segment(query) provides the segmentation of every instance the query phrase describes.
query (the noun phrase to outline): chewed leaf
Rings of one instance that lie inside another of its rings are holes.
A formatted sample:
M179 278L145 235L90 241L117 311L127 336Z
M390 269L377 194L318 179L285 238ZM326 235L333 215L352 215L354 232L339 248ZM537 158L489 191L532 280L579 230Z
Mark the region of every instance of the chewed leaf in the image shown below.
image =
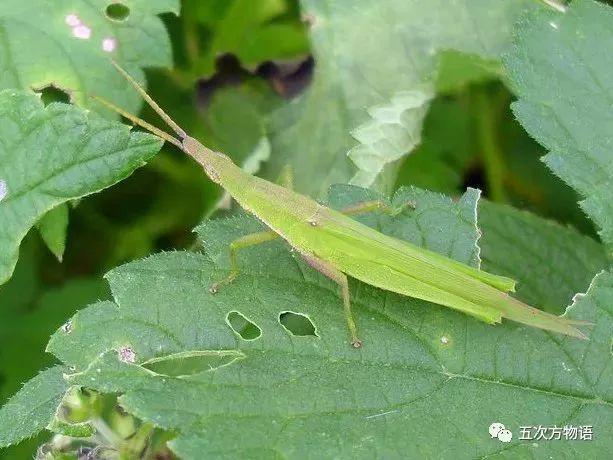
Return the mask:
M603 272L566 315L594 322L589 343L511 324L489 326L451 310L382 291L355 281L351 283L352 301L364 346L359 352L349 346L337 287L291 254L283 243L277 240L239 253L241 272L234 283L212 296L208 286L227 272L227 245L237 236L260 228L256 220L244 216L209 222L199 228L209 255L184 252L165 253L118 268L108 275L115 301L89 306L73 317L69 334L59 329L49 343L49 351L78 370L68 377L70 383L120 395L121 406L141 419L179 433L170 446L183 459L196 459L211 455L306 457L316 441L319 456L347 458L380 451L387 458L401 458L414 446L416 435L426 441L422 456L437 459L444 452L464 452L466 435L474 444L466 458L494 456L501 447L486 432L491 421L500 420L514 433L538 412L538 423L606 426L612 421L609 356L613 275ZM380 212L360 219L392 235L409 235L419 244L467 263L477 264L476 192L468 193L458 202L412 188L392 199L413 199L417 206L413 211L393 217ZM570 448L566 441L517 445L523 455L559 456ZM245 340L228 325L228 312L237 312L261 329L258 340ZM330 201L336 205L356 204L372 192L345 186ZM589 458L598 458L608 449L605 435L582 446ZM288 312L309 320L314 330L290 324L279 316ZM114 350L121 345L133 348L138 363L123 362ZM451 420L462 420L462 436L450 436ZM209 368L208 353L225 357ZM571 273L570 285L585 289L576 278Z
M227 322L234 332L238 335L245 340L254 340L260 337L262 333L260 328L254 323L247 318L239 312L235 311L230 311L227 316Z
M610 70L613 66L613 56L609 51L613 45L613 8L603 3L590 0L576 1L564 12L542 9L528 16L520 25L513 49L504 63L520 98L512 107L515 114L526 130L550 151L543 159L551 169L584 197L580 204L582 208L600 229L601 238L613 255L613 163L611 159L613 140L613 78Z
M113 2L121 8L128 7L121 2L76 0L58 0L51 2L43 0L3 0L0 12L0 33L4 44L0 52L0 90L10 88L41 90L50 85L65 90L78 105L88 106L92 105L91 94L104 95L113 100L122 101L125 108L135 113L141 105L141 100L125 83L109 63L110 59L115 59L128 66L132 74L142 81L144 77L141 67L169 66L172 62L170 41L161 20L156 15L167 12L179 13L179 0L130 0L127 14L120 22L107 12ZM42 62L46 65L31 65Z
M206 351L185 351L161 357L153 358L142 364L142 366L158 374L162 374L175 377L193 375L203 372L207 372L212 371L220 367L230 364L236 360L244 358L244 354L236 350L208 350Z
M37 97L30 93L7 90L0 92L0 176L4 185L5 195L0 202L0 285L10 277L17 260L19 245L26 234L46 213L71 200L97 192L125 178L159 151L161 144L160 140L150 135L138 132L131 133L129 128L122 124L108 121L70 105L56 103L45 107ZM60 244L52 245L61 253ZM58 239L63 239L63 232L59 231Z
M359 172L355 174L351 180L352 184L364 187L371 186L387 165L399 160L418 145L421 139L421 126L434 92L430 89L424 90L404 91L394 95L389 104L370 108L368 111L370 119L352 131L352 135L360 144L349 151L348 155L358 168Z

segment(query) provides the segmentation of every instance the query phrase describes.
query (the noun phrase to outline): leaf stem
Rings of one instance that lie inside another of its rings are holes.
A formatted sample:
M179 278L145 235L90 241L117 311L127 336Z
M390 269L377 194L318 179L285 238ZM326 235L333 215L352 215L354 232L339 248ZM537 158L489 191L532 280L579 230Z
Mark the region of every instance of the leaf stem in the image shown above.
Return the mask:
M100 436L102 438L111 446L117 448L122 444L122 440L108 425L101 417L91 418L90 422Z

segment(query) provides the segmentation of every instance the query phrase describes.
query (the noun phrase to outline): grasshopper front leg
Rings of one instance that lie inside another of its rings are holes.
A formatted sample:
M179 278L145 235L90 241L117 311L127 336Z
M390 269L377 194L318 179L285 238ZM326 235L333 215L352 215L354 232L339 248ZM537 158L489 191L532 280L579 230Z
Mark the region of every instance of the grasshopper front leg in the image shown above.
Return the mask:
M345 316L350 334L352 343L355 348L360 348L362 343L357 334L357 327L351 309L348 282L346 275L327 262L314 256L302 255L304 259L310 266L338 284L340 286ZM264 231L246 235L233 241L230 245L230 264L231 270L228 276L221 280L212 284L209 290L212 294L217 293L221 286L232 283L237 277L240 272L236 256L237 252L242 249L276 239L278 235L272 231Z
M234 281L239 273L239 268L236 255L238 250L263 243L277 238L278 236L274 231L263 231L246 235L233 241L230 245L229 250L231 271L227 277L217 282L213 283L209 289L212 294L218 293L220 287Z

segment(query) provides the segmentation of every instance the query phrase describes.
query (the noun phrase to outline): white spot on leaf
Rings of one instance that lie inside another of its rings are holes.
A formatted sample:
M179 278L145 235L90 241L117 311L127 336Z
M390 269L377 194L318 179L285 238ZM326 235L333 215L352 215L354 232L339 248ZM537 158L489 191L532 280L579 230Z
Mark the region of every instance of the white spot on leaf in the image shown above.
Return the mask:
M558 29L558 25L552 21L548 23L550 24L549 25L553 28L557 30Z
M65 333L67 334L71 332L73 328L71 319L70 321L69 319L66 323L61 326L61 330Z
M65 17L65 21L69 26L74 27L81 25L81 21L79 17L75 14L69 14Z
M449 339L445 336L442 336L440 340L442 344L447 344L449 343Z
M89 39L91 36L91 29L87 26L82 24L73 28L73 35L75 38L84 39Z
M116 49L117 41L115 38L108 37L110 38L105 38L102 42L102 47L103 51L108 52L112 52Z
M121 347L118 351L119 358L122 362L131 363L135 363L136 361L136 354L132 348L127 346L125 347Z
M544 0L549 6L558 11L564 14L567 10L567 8L563 5L558 2L558 0Z
M7 183L3 180L0 179L0 202L7 196L8 192L8 187Z

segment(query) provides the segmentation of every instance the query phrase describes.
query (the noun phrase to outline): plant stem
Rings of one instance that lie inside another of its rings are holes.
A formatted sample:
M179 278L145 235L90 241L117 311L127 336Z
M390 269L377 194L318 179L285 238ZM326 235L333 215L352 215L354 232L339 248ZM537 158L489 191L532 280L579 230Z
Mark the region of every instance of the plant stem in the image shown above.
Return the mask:
M496 134L497 122L497 115L495 98L488 97L487 93L483 90L478 90L475 95L474 99L477 110L476 122L477 136L484 163L485 169L486 181L490 199L493 201L503 203L507 201L504 185L504 173L505 169L504 164L503 153L498 143Z
M102 418L96 417L97 418L92 418L90 422L100 436L100 437L104 439L108 445L118 448L122 442L122 440L107 424Z

